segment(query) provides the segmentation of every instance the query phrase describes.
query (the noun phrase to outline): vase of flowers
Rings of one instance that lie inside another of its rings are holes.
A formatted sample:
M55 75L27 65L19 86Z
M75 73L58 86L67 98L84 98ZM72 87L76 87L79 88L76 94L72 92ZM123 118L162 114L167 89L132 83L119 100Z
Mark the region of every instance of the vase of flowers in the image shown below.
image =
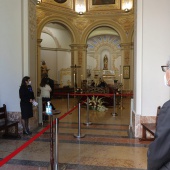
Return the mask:
M103 98L99 98L97 95L96 97L94 96L93 95L91 99L89 99L89 108L92 110L100 111L104 111L109 110L102 104L106 102L103 101Z

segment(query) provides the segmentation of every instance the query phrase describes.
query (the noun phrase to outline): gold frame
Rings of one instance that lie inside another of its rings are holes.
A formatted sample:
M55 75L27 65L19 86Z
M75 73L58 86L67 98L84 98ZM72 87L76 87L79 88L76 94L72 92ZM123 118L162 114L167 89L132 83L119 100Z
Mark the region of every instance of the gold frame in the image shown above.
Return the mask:
M115 4L101 5L94 5L92 4L92 0L87 1L89 2L88 5L88 11L93 10L102 10L100 11L104 10L108 10L119 9L120 11L121 7L121 5L120 1L122 0L115 0Z
M47 4L51 5L56 6L58 6L68 8L73 10L74 8L74 2L71 0L68 1L68 0L66 2L62 3L58 3L53 0L43 0L43 1L42 5L44 2L45 6ZM45 3L46 3L46 4L45 4Z
M130 79L130 66L123 66L123 79Z

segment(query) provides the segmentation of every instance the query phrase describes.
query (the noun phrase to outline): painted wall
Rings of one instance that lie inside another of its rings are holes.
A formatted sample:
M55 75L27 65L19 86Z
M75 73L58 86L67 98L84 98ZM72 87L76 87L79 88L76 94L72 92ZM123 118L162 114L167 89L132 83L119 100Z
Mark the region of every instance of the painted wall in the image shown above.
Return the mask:
M148 116L156 116L156 110L157 106L162 105L165 101L169 100L170 94L170 89L164 86L163 77L164 74L161 70L161 65L165 65L170 56L169 39L170 41L170 19L169 21L170 13L169 7L170 5L170 1L168 0L157 1L153 0L136 0L136 9L137 7L135 26L135 40L134 45L135 53L134 57L135 59L134 63L135 67L135 73L134 71L135 80L134 103L134 111L137 115Z
M1 79L0 88L0 106L2 106L2 104L6 104L8 110L15 111L15 110L19 111L19 97L18 92L21 81L22 74L23 70L22 65L22 56L23 58L21 47L23 47L22 41L22 37L21 33L23 29L21 23L21 15L22 17L21 8L21 2L19 1L13 1L8 0L4 1L1 1L0 10L0 19L1 23L0 32L0 70L1 68L0 75ZM8 15L6 14L7 12L8 10ZM17 44L16 42L17 39Z
M29 21L28 12L29 6L27 0L23 1L18 0L12 1L10 0L0 1L0 20L1 24L0 31L0 75L1 79L0 88L0 106L5 103L7 106L7 112L20 112L20 108L19 89L23 76L31 75L34 89L35 91L35 83L36 75L35 68L36 62L35 64L36 54L36 34L34 34L34 38L29 41L30 36L29 35L29 29L28 25ZM34 6L36 5L35 0L31 0L30 3ZM32 69L32 74L29 70ZM30 62L32 64L30 69ZM32 47L30 44L28 43L32 43Z
M71 35L69 31L65 28L62 26L58 24L47 24L43 29L43 31L41 35L41 39L43 40L41 44L42 47L56 48L69 49L70 49L71 41ZM55 43L55 47L54 45Z

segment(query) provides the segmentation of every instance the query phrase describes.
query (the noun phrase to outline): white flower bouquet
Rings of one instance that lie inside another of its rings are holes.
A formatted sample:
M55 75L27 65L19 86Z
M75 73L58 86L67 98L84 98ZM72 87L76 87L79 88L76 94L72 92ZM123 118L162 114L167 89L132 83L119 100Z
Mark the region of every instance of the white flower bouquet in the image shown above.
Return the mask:
M103 98L99 98L97 95L97 97L93 96L91 97L93 98L89 99L89 108L93 110L102 111L104 111L109 110L102 104L106 102L103 101Z

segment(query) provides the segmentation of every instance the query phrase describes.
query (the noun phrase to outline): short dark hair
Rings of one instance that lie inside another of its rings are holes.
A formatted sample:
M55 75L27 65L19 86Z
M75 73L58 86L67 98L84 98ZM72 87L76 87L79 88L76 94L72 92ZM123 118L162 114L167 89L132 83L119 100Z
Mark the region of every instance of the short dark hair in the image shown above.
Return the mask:
M42 78L40 85L41 87L45 87L46 84L48 84L48 79L44 77L45 78Z

